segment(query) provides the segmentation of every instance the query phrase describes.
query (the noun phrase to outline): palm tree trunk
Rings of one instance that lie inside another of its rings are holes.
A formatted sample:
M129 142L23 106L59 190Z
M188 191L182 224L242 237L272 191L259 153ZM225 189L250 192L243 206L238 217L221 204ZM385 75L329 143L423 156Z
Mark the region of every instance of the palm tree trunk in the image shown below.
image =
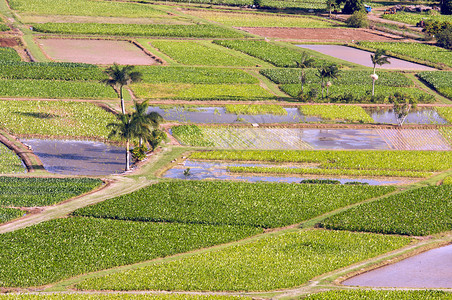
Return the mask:
M129 164L130 166L130 152L129 139L127 139L126 144L126 166L125 171L129 171L130 169Z
M374 96L374 89L375 83L375 79L372 79L372 96Z
M125 114L125 108L123 96L123 86L120 86L120 94L121 106L122 114Z

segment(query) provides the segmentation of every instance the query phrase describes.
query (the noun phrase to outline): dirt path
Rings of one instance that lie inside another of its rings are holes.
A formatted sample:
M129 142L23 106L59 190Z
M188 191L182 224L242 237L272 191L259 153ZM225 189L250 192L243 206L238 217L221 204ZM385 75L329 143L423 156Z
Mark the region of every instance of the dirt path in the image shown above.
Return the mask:
M63 217L79 208L98 203L117 196L127 194L154 183L154 181L147 180L144 176L137 179L119 176L111 176L112 181L102 188L94 192L70 199L54 206L46 207L40 212L36 214L31 214L19 219L0 225L0 234L13 231L31 226L36 224L54 219Z

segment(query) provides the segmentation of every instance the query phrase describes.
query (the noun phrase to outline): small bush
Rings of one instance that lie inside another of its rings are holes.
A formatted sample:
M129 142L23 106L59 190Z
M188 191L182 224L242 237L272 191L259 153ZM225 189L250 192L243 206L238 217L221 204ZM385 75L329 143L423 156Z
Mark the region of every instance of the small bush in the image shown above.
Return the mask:
M367 19L367 15L366 12L360 11L356 11L358 12L354 12L346 21L346 22L349 27L358 28L367 28L369 24Z
M305 179L307 180L303 180L299 183L304 184L341 184L340 181L336 180L322 179Z

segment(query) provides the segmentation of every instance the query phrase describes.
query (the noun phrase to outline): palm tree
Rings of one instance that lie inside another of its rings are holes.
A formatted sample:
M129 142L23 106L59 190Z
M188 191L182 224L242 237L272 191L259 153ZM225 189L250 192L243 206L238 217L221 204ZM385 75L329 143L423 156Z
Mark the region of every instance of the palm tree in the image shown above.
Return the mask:
M326 77L327 71L325 66L323 66L317 69L317 71L316 76L321 79L321 84L322 98L324 98L324 80Z
M131 168L129 167L130 163L130 141L134 136L132 120L131 114L121 114L117 116L119 122L107 124L107 128L111 128L111 132L107 138L118 137L122 140L126 140L126 165L125 170L127 171Z
M329 80L333 79L337 79L340 75L340 71L337 66L338 65L333 64L328 66L325 69L325 78L329 79L327 83L326 82L327 90L326 96L328 97L329 91L329 86L331 86L331 82Z
M299 77L301 85L301 94L305 93L304 92L304 84L306 81L306 75L304 71L305 67L306 68L312 67L315 61L313 58L304 51L301 55L300 60L295 62L296 63L296 67L301 69L301 72Z
M111 77L108 79L102 80L102 82L113 87L119 88L120 97L121 103L121 108L122 114L125 114L125 111L123 95L123 86L128 85L133 82L137 82L141 80L142 75L141 72L133 71L134 66L128 65L124 66L120 66L114 62L114 65L106 69L106 73Z
M386 50L381 49L377 49L375 53L370 55L373 66L373 74L371 75L372 81L372 97L374 94L374 90L375 82L378 78L378 75L374 72L376 72L376 67L377 63L380 66L384 64L390 64L389 58L386 54Z
M133 130L135 137L139 138L139 146L141 147L143 144L143 140L148 139L153 131L158 128L160 124L163 120L162 116L156 112L147 113L148 107L149 106L147 101L139 102L135 101L134 111L132 114L132 122Z

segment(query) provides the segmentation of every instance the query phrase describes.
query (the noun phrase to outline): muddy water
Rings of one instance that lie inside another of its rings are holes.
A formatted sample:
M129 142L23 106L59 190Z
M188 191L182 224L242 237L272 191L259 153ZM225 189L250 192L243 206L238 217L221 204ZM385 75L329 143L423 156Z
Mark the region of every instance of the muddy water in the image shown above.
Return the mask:
M305 176L279 176L257 175L253 176L247 175L236 175L227 171L227 167L232 166L245 166L270 167L276 165L264 164L240 163L212 162L205 162L186 160L185 162L170 169L164 173L163 177L176 179L199 180L206 180L210 179L221 180L234 180L252 182L277 182L298 183L304 179L311 179L314 177ZM402 183L402 181L394 180L381 180L358 178L347 178L321 177L315 177L317 179L327 179L338 180L343 184L347 182L355 181L368 183L370 185L386 185ZM190 167L190 176L185 176L183 171Z
M187 109L175 107L168 109L164 109L157 107L150 107L148 111L149 112L153 111L158 113L163 116L166 120L183 122L202 123L222 123L226 124L241 123L258 123L262 124L267 123L289 123L312 122L320 122L322 119L318 117L308 117L301 114L297 108L283 108L287 111L287 115L274 115L270 114L252 115L238 115L230 113L227 113L224 107L198 107L191 109Z
M100 142L63 140L22 139L23 143L32 147L33 151L40 159L48 172L67 175L108 175L123 172L125 164L125 150L121 147L111 146Z
M374 54L372 52L361 50L354 48L345 46L335 45L296 45L299 47L313 50L331 56L347 61L358 64L368 67L373 67L373 64L371 63L370 54ZM436 69L422 65L394 58L389 58L390 64L386 64L378 68L388 69L407 70L434 70Z
M421 288L452 288L452 245L447 246L431 250L388 266L374 270L352 278L343 282L344 285L376 287L398 287Z

